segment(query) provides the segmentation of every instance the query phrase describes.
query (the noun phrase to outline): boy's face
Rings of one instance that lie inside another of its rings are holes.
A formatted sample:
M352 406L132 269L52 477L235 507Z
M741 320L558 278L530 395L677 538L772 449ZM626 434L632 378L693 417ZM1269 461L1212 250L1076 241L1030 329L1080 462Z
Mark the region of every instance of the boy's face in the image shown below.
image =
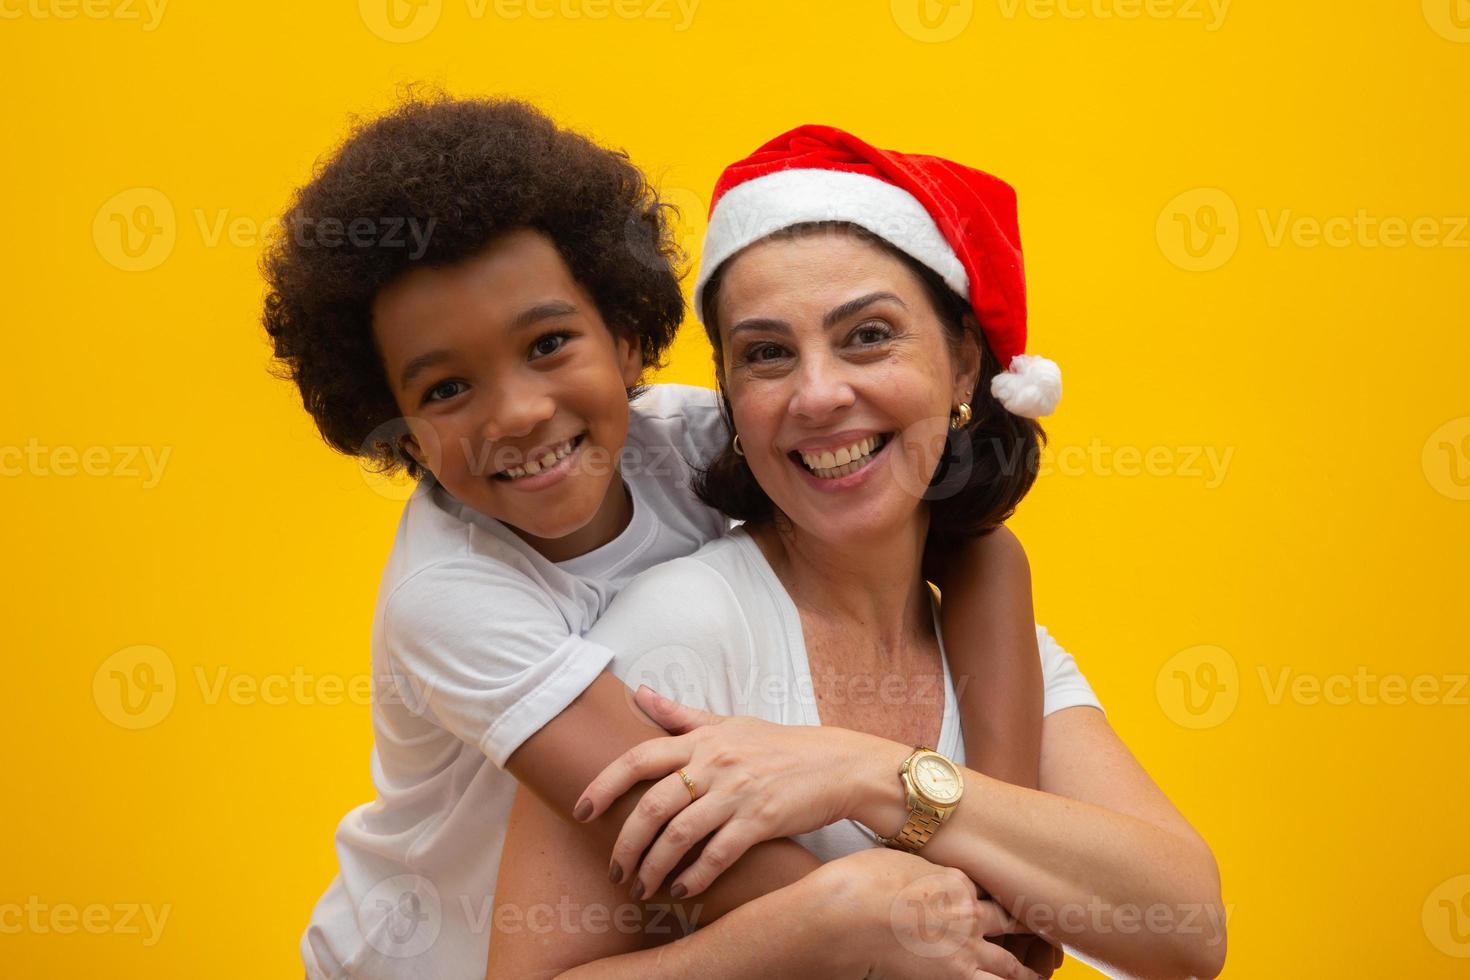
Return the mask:
M604 544L624 527L631 511L616 465L627 435L629 415L626 389L636 383L643 365L639 346L609 330L590 295L578 284L548 236L532 230L518 230L498 236L481 252L452 266L415 269L379 292L373 306L373 332L400 412L409 422L408 450L459 501L510 526L551 560L565 560Z

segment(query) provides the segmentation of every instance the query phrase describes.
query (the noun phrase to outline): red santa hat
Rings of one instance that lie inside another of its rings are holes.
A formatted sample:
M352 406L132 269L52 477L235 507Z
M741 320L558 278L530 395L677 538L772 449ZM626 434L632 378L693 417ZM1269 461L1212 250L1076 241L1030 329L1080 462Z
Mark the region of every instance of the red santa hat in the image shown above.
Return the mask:
M744 159L728 166L716 183L694 296L696 309L702 309L703 290L712 272L742 249L778 231L799 223L838 221L854 224L889 242L938 274L957 294L968 299L989 345L1005 370L993 379L991 391L1009 412L1034 419L1052 412L1061 398L1061 375L1055 362L1025 353L1026 323L1025 286L1014 189L998 177L939 158L877 149L841 129L807 124L777 137Z

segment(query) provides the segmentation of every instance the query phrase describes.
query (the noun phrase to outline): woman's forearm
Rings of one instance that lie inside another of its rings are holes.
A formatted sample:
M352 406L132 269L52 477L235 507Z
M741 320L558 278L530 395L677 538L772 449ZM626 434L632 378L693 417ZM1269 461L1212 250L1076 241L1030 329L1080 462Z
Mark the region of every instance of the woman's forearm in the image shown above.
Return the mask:
M964 871L1031 931L1138 977L1214 976L1224 955L1224 926L1218 875L1209 847L1186 827L1170 827L1089 802L1019 787L964 769L965 795L957 809L920 852L929 861ZM892 835L904 824L908 812L897 770L912 749L884 739L870 738L865 756L879 761L856 773L853 817L880 835Z

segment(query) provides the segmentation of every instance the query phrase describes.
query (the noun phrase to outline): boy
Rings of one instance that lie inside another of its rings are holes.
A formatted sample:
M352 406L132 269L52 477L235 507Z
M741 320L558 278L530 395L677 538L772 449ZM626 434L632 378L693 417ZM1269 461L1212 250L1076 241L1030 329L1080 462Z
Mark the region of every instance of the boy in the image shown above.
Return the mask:
M404 513L380 588L373 632L375 802L348 813L337 830L340 873L316 907L301 947L309 976L482 976L489 932L488 913L507 818L519 779L566 820L591 777L627 747L660 733L632 706L626 687L603 670L613 654L581 638L624 583L653 564L691 552L726 529L726 522L688 489L694 468L728 438L713 392L676 385L637 391L642 370L657 363L683 319L674 243L655 194L626 158L566 131L523 103L443 99L411 102L359 128L293 200L282 237L266 256L266 325L279 359L329 445L423 479ZM802 876L818 862L791 841L757 847L700 900L705 919ZM997 699L997 718L1035 718L1013 731L1039 733L1040 685L1035 646L985 667ZM968 615L960 657L991 649L1004 624L978 615L979 585L956 585L956 616ZM312 228L329 219L349 230L408 225L422 235L313 239ZM628 794L621 809L583 828L611 842L637 794ZM1004 761L1034 783L1035 753L1023 738Z

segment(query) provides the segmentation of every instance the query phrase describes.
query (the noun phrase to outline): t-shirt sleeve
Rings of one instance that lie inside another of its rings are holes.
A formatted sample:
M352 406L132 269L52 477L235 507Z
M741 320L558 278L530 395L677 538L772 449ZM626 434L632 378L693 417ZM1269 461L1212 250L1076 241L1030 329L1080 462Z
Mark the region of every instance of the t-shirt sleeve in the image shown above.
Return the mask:
M523 742L561 712L586 689L613 657L611 651L578 635L543 590L515 570L487 560L457 559L430 565L399 584L385 603L381 625L383 645L397 684L409 709L479 749L500 767Z
M1038 646L1043 668L1044 690L1044 716L1063 709L1078 706L1088 706L1103 709L1101 704L1073 658L1050 634L1045 627L1037 625Z
M675 448L689 465L702 470L723 448L731 437L722 414L718 394L711 389L683 384L660 384L651 387L636 403L640 412L669 426L668 436Z
M643 683L679 703L721 714L749 713L741 698L746 694L746 680L755 669L749 628L741 608L725 579L702 561L687 558L666 562L639 575L620 593L589 632L588 639L615 651L611 671L633 690Z

